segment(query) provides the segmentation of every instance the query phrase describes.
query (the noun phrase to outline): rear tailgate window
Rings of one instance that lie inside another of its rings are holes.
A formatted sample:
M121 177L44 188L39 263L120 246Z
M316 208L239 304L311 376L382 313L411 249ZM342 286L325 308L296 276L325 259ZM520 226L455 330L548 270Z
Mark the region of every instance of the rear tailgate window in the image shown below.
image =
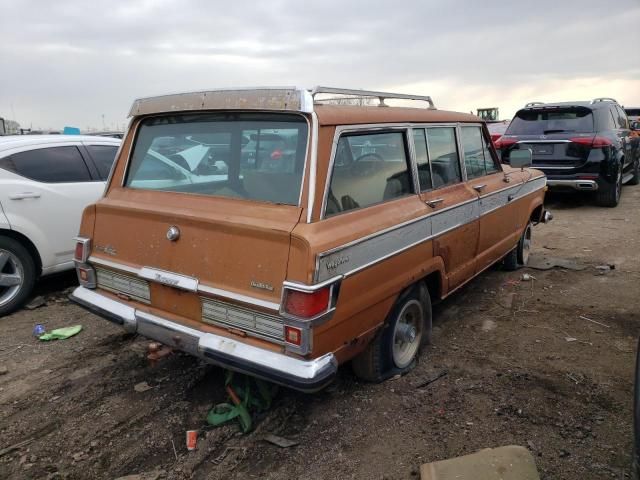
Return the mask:
M146 118L140 125L125 182L125 187L237 198L280 204L298 205L308 139L308 125L304 116L287 114L233 113L217 113L172 115Z
M517 112L506 132L507 135L545 135L557 133L590 133L594 131L594 124L592 111L584 107L552 107L547 109L540 108L521 110Z

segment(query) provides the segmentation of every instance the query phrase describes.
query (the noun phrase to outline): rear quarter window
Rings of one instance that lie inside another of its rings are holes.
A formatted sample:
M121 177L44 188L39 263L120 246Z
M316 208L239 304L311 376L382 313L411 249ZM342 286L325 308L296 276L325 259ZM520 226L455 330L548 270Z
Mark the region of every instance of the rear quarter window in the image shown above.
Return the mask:
M507 135L545 135L557 133L590 133L594 131L594 124L592 110L582 107L570 107L568 108L530 109L518 111L513 119L506 132Z
M117 153L118 147L114 145L85 145L98 170L100 176L102 180L106 180L109 174Z

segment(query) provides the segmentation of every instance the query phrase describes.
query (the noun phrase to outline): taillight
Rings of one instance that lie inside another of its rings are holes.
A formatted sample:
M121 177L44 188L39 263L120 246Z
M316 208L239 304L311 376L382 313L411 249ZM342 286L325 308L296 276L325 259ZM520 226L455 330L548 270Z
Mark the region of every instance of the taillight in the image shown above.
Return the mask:
M94 269L90 265L86 264L78 264L76 267L76 271L79 283L83 287L92 289L96 288L96 273Z
M595 136L593 137L574 137L570 139L570 141L577 144L582 145L588 146L592 148L600 148L612 145L612 142L608 138L599 136Z
M284 312L290 315L301 318L311 318L328 310L330 305L331 287L329 286L310 292L306 292L289 289L285 290L284 308Z
M499 139L495 141L495 148L498 149L502 149L507 148L515 144L519 140L510 138L505 138L504 136L499 138Z
M502 136L502 134L491 134L491 140L494 144L495 145L497 140L501 138Z
M285 341L290 344L300 347L302 344L302 329L297 327L286 325L285 328Z
M85 263L89 257L90 247L90 239L82 237L78 237L74 239L76 241L74 253L74 260L81 263Z

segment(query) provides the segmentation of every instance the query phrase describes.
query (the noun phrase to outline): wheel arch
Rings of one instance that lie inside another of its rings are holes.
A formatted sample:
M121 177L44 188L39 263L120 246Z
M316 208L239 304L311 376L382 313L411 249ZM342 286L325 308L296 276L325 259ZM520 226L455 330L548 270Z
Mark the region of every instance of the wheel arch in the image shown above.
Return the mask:
M40 276L42 272L42 260L38 251L34 243L27 237L21 233L14 230L4 229L0 229L0 236L4 236L15 240L21 243L27 250L32 257L35 263L37 276Z

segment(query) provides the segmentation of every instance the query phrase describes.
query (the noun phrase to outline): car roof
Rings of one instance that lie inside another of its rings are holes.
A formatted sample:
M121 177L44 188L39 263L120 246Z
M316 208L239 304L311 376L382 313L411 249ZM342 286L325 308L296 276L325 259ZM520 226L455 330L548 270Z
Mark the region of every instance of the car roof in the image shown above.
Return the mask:
M551 107L584 107L592 110L597 109L603 108L610 105L618 105L620 104L609 101L598 101L594 102L590 101L567 101L565 102L537 103L534 105L522 107L519 111L538 110L543 109Z
M442 110L419 108L393 107L363 106L347 106L343 105L315 104L315 110L320 125L344 125L390 123L407 123L466 122L483 122L477 115Z
M116 146L120 144L122 140L114 138L98 136L82 135L12 135L8 136L0 136L0 151L28 146L47 145L52 145L73 142L112 144Z

